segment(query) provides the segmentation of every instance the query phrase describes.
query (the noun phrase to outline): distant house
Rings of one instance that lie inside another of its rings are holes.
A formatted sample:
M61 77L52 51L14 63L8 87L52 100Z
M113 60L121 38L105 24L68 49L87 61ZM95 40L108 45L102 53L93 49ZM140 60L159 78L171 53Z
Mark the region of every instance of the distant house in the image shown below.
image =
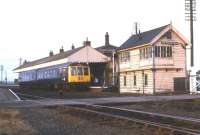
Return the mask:
M118 73L117 75L118 69L118 61L116 53L117 49L117 47L113 45L111 45L109 40L109 36L108 32L106 32L105 37L105 44L102 46L96 48L97 50L107 56L112 60L108 62L105 69L105 82L104 86L113 85L117 84L118 82L117 83Z
M170 24L168 25L164 26L148 31L140 33L140 32L133 35L119 47L118 52L119 56L119 60L120 76L119 74L120 82L120 92L122 93L126 92L137 93L146 93L150 94L166 92L174 92L177 80L181 80L185 78L187 73L186 70L186 51L185 47L189 44L188 40L184 37Z

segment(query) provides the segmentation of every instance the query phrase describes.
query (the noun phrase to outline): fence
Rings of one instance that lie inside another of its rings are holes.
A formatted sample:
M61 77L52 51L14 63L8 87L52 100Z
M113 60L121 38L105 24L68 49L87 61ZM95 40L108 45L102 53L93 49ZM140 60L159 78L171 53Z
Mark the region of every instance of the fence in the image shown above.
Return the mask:
M190 78L190 92L193 93L200 93L200 75L191 75Z

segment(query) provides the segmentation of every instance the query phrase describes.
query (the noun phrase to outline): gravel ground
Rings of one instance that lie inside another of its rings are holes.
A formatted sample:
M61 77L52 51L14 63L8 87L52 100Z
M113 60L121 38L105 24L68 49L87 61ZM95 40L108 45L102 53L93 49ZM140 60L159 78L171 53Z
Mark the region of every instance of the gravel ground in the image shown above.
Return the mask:
M16 110L20 112L20 117L28 126L32 128L32 132L33 131L31 135L114 135L112 134L119 135L146 135L147 133L138 128L125 128L117 126L113 126L108 123L104 124L100 124L99 122L95 122L94 120L83 118L77 115L72 115L66 111L61 110L63 109L55 108L21 108ZM20 135L24 135L21 133L20 131Z
M150 112L161 113L165 114L181 116L185 117L189 117L196 118L200 119L200 99L192 99L194 100L189 100L171 101L166 101L154 102L156 101L148 102L134 103L127 105L125 105L115 106L121 108L132 109L146 111Z

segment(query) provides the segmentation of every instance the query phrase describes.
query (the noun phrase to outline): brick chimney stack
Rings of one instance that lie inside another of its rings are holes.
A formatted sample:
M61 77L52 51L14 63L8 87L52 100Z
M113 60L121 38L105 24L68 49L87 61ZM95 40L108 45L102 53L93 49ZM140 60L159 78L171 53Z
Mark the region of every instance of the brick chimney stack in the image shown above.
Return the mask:
M63 53L64 51L63 45L60 49L60 53Z
M91 46L91 42L90 40L89 42L87 37L86 41L83 42L84 46Z
M106 32L105 39L105 46L108 46L109 44L109 36L108 32Z
M72 50L76 48L75 47L73 43L71 47Z
M52 49L49 53L49 56L53 56L53 52Z

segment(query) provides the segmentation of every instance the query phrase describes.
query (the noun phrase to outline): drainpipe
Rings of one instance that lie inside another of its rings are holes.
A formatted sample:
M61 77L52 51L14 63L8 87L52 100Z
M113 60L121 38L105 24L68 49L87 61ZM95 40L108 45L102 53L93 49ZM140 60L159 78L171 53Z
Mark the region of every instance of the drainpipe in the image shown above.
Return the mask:
M155 87L155 71L156 73L155 64L155 52L154 54L155 50L155 46L153 44L152 48L152 52L153 64L152 70L153 72L153 94L157 93L156 92Z
M114 77L115 70L114 67L115 69L115 61L113 60L115 60L114 56L115 52L113 50L112 55L112 83L114 87L115 83L115 77L114 79L115 75Z
M142 81L143 81L142 85L143 91L143 96L144 94L144 70L142 70Z

